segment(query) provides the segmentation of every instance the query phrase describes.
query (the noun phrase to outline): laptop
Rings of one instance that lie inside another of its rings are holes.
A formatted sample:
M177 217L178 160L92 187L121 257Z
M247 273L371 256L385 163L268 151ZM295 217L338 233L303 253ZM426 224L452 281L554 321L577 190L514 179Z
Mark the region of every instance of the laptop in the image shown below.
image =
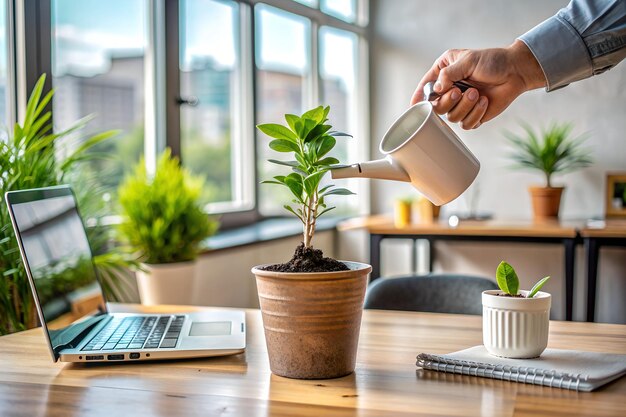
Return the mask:
M7 192L5 197L24 265L42 325L54 361L71 362L88 362L137 361L217 356L241 353L245 348L245 312L235 310L221 310L197 313L163 314L130 314L109 312L93 261L91 250L72 190L68 185L46 188Z

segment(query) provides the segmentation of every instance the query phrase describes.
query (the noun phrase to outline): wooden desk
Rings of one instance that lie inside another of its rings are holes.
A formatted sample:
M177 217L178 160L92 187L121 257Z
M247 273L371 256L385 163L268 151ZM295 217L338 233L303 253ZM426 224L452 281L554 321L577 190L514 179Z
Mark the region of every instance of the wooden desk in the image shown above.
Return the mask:
M586 393L472 377L416 370L415 357L420 352L445 353L480 344L482 339L481 317L424 313L365 311L355 374L334 380L300 381L275 376L270 373L259 310L247 310L248 344L246 353L229 357L153 363L94 365L52 363L40 328L0 338L0 413L3 417L26 416L104 416L108 417L143 416L333 416L555 416L622 416L626 405L626 377L614 382L596 392ZM626 354L626 326L594 323L551 322L549 346L555 348L573 348ZM194 307L155 307L125 306L127 310L160 312L191 311Z
M423 239L429 242L429 268L431 272L434 255L434 242L438 240L448 240L482 242L516 242L550 244L562 244L564 251L565 275L565 313L566 320L572 320L574 284L575 248L577 242L578 230L583 222L552 222L548 221L540 223L505 221L461 221L458 227L451 227L446 223L418 224L412 224L402 228L396 228L391 217L384 215L378 215L352 219L342 223L338 226L339 230L346 230L362 228L366 229L370 236L370 262L372 266L371 281L380 277L381 264L380 257L380 246L383 239L411 239L414 243L418 240ZM414 246L413 255L413 269L415 272L416 260L416 252Z
M597 277L600 249L603 246L613 246L626 247L626 220L621 219L609 220L608 219L603 226L594 228L586 227L579 231L584 243L586 256L587 274L587 321L595 321L595 311L597 287Z

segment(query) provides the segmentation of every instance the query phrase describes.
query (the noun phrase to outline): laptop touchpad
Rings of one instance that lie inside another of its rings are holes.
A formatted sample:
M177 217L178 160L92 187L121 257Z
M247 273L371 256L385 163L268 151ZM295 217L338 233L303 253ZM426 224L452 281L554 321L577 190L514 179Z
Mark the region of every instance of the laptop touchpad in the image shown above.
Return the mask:
M190 331L189 336L222 336L231 334L231 321L221 321L219 322L193 322Z

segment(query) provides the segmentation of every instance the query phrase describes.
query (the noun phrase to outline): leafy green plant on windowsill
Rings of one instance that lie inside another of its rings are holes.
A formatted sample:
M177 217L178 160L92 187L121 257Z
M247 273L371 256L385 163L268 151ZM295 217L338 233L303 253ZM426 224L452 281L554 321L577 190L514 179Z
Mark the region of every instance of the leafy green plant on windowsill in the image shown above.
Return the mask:
M15 125L7 140L0 140L0 192L2 197L6 191L45 187L68 183L74 186L81 207L97 206L98 192L91 187L87 193L83 188L89 188L88 179L83 178L77 182L72 176L73 171L81 164L103 156L90 151L94 146L115 136L117 131L110 131L81 137L81 131L92 117L81 119L68 129L57 133L52 131L52 113L46 110L55 92L51 91L42 97L46 74L39 78L29 98L23 121ZM6 205L1 203L0 211L0 334L22 330L36 326L36 312L30 289L11 224ZM124 282L119 276L132 262L120 250L109 250L104 227L99 225L88 228L88 235L92 238L96 235L102 237L96 241L89 239L95 255L93 258L108 300L116 300L124 291ZM56 150L70 140L79 144L65 156L60 157ZM94 213L87 210L81 210L87 219Z
M214 218L206 214L199 202L204 184L201 178L193 176L185 169L181 167L178 158L172 157L169 148L158 158L155 175L148 175L143 159L138 165L133 174L127 177L119 187L118 195L123 221L118 228L121 239L136 256L139 261L148 264L163 264L195 260L201 249L201 242L216 232L220 223Z

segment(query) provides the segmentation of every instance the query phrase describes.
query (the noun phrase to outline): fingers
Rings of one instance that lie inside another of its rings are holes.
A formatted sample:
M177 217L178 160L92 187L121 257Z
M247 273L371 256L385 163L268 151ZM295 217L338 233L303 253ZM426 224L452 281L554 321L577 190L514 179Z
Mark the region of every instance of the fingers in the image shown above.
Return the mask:
M436 61L435 63L427 73L422 78L413 94L411 101L411 106L423 100L424 97L423 90L426 83L437 80L440 70L440 69Z
M483 117L488 107L488 101L487 97L482 96L484 97L480 97L478 102L472 109L469 113L460 123L461 128L465 130L475 129L481 125Z
M447 117L449 121L454 123L459 122L465 119L479 102L479 95L478 90L474 88L470 88L464 93L459 101L453 109L448 112Z
M469 53L462 53L457 58L457 60L442 68L439 73L434 89L437 92L449 90L453 86L453 82L462 80L467 78L471 75L475 64L471 54ZM454 50L447 53L450 55L459 54L459 51Z
M437 101L433 103L433 107L436 113L442 115L448 112L455 107L461 98L462 94L459 88L454 88L449 91L441 96Z

